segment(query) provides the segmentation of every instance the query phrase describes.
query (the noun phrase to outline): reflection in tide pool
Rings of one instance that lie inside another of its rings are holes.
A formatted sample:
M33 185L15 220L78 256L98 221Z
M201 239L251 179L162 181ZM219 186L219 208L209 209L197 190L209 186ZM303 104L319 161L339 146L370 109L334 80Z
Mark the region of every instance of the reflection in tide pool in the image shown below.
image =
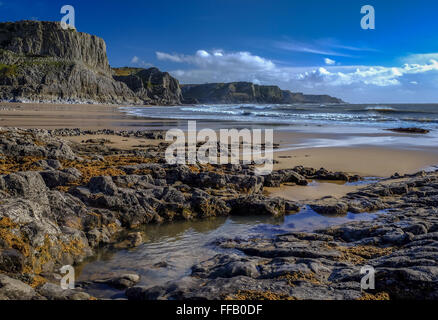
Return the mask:
M138 273L141 277L140 285L149 287L162 284L168 281L177 280L190 274L191 267L198 262L205 260L226 249L219 249L212 244L213 241L222 238L230 238L267 237L291 231L305 231L310 232L320 228L340 224L351 221L366 220L374 219L377 215L368 213L356 214L349 213L345 216L327 216L319 215L309 208L305 208L296 214L278 218L268 217L240 216L211 218L197 221L181 221L159 225L148 225L141 229L145 243L134 249L113 251L102 249L97 256L77 268L78 280L87 280L98 279L123 273ZM99 297L111 297L118 292L108 288L100 288L90 292Z
M222 238L232 238L267 237L291 231L306 231L310 232L320 228L358 220L370 220L375 218L376 214L365 213L361 214L349 214L337 217L320 215L308 208L304 208L300 213L279 218L268 217L240 216L211 218L197 221L186 221L176 222L159 225L148 225L141 229L145 243L134 249L113 251L103 250L95 257L77 268L78 280L86 280L97 279L124 273L137 273L142 277L139 284L148 287L179 279L190 274L191 268L194 264L211 257L226 249L219 249L212 244L213 241ZM101 288L91 293L99 297L111 297L118 292L107 288Z

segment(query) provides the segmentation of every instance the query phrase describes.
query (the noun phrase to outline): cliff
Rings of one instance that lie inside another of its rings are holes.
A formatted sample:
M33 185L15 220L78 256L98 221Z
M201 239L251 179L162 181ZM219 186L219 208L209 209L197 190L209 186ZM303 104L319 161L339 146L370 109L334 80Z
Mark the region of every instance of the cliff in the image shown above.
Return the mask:
M114 79L125 83L136 95L138 97L148 104L168 105L175 104L181 104L182 96L180 86L178 80L170 76L170 74L166 72L162 72L156 68L143 69L141 68L126 68L114 68Z
M58 22L20 21L0 23L0 101L58 102L63 103L102 103L125 104L176 105L183 103L334 103L341 103L342 100L325 95L306 95L283 90L276 86L266 86L256 85L248 82L216 83L180 86L178 80L156 68L111 68L108 61L105 41L96 36L72 30L63 30Z
M0 23L0 100L13 101L92 103L141 104L162 104L179 103L178 99L171 100L171 97L180 95L179 83L167 74L156 71L152 73L150 82L154 89L145 93L131 90L126 83L113 78L113 71L108 62L105 42L101 38L74 30L63 30L58 22L21 21L15 22ZM167 89L174 91L168 93Z
M181 85L184 101L192 103L222 103L226 104L231 103L271 103L275 104L310 103L343 103L343 100L326 95L305 95L301 93L294 93L287 90L282 90L277 86L270 86L258 85L248 82L234 82L230 83L219 83L193 84Z

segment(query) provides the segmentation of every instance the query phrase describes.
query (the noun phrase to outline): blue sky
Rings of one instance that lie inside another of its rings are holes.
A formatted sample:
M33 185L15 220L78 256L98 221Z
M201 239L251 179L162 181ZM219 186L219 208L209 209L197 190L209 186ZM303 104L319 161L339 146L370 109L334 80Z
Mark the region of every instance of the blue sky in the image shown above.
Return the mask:
M76 27L79 31L94 34L104 38L107 44L109 61L112 66L156 66L174 75L183 83L197 83L223 81L251 81L262 84L276 84L285 89L307 93L325 93L340 97L347 101L356 103L421 102L438 102L438 2L429 0L404 1L400 0L331 0L308 0L304 1L284 0L246 0L110 1L0 0L0 21L12 21L26 19L60 21L60 8L65 4L73 5L76 12ZM361 6L374 5L376 16L376 30L361 30Z

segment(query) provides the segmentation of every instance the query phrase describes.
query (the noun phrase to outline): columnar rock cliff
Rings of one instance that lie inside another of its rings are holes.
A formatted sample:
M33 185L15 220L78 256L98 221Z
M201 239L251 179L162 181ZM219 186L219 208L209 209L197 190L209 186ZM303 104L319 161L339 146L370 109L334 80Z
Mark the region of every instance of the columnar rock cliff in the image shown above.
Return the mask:
M178 82L167 74L162 74L157 70L151 80L154 90L145 95L141 92L134 92L123 82L118 81L113 78L113 71L108 62L105 42L101 38L74 30L63 30L58 22L20 21L18 22L0 23L0 100L15 101L95 103L157 104L180 103L177 98L170 102L172 96L179 97L180 91ZM160 88L159 83L164 85L166 89ZM174 92L168 92L167 87Z
M248 82L234 82L230 83L220 83L192 84L182 85L182 91L185 101L193 103L199 102L200 103L276 103L280 104L299 103L342 103L343 101L337 98L331 97L327 95L305 95L301 93L293 93L287 90L282 90L277 86L268 86L258 85Z

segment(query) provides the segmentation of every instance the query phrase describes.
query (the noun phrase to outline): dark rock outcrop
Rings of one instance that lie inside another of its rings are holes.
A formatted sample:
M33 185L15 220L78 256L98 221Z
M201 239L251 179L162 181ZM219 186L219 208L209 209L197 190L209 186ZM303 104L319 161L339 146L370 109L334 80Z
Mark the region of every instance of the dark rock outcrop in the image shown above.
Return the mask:
M162 72L156 68L143 69L139 68L113 68L115 74L113 78L124 83L142 100L147 104L170 105L175 104L177 105L181 103L182 96L180 86L178 80L170 76L170 74L166 72Z
M293 93L287 90L282 90L277 86L258 85L248 82L233 82L229 83L218 83L196 84L189 84L181 85L182 93L185 102L214 103L268 103L281 104L304 103L344 103L340 99L324 95L305 95L301 93Z
M422 134L426 134L430 132L431 131L426 129L414 127L409 127L405 128L401 127L399 128L395 128L387 129L385 130L399 133L405 133Z

